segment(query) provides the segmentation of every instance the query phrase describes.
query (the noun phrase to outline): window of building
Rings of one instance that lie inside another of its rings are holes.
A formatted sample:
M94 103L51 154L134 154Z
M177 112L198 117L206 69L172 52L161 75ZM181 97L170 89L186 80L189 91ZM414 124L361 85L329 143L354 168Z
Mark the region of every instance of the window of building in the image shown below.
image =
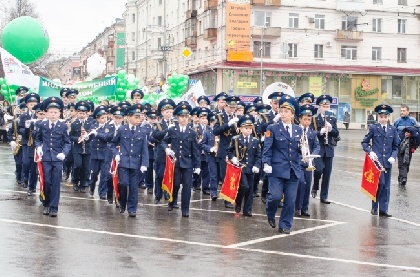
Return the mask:
M162 16L158 16L158 23L157 21L158 24L156 25L161 26L162 24Z
M255 14L255 26L264 26L266 23L266 25L268 28L271 24L271 17L272 13L271 12L261 11L256 11Z
M314 57L318 59L322 59L323 57L323 45L319 44L315 44L314 47Z
M160 38L158 38L157 40L158 44L157 42L158 46L158 50L161 46L162 44L162 39Z
M254 57L261 57L261 52L262 50L262 57L267 57L268 59L271 55L271 43L269 42L263 42L263 46L261 50L261 43L260 41L254 41L253 47L253 51Z
M131 40L134 41L135 41L135 36L136 36L135 32L132 32L131 35Z
M135 23L136 15L137 14L132 14L132 23Z
M397 61L400 63L406 63L407 61L406 56L407 48L398 48L397 51Z
M398 0L398 5L403 5L407 6L407 0Z
M315 29L325 29L325 15L321 15L317 14L315 16Z
M372 24L372 31L375 32L382 32L382 19L380 18L374 18Z
M379 47L372 47L372 61L381 61L381 49L383 48Z
M398 19L398 33L405 33L406 31L406 21L408 20L404 19Z
M297 44L295 43L289 43L288 46L289 47L288 52L288 56L289 58L293 57L293 58L297 57Z
M353 46L342 46L341 49L341 55L342 59L351 60L356 60L357 58L357 47Z
M382 5L383 4L383 0L373 0L373 4L378 4Z
M299 14L295 13L289 13L289 27L292 28L299 28Z
M131 57L132 61L135 61L136 59L136 55L135 51L131 51Z
M355 31L357 30L357 17L351 16L345 16L343 17L342 18L342 30Z
M207 12L206 10L205 16L203 20L203 29L205 30L211 28L217 28L217 23L218 17L217 10L208 10Z

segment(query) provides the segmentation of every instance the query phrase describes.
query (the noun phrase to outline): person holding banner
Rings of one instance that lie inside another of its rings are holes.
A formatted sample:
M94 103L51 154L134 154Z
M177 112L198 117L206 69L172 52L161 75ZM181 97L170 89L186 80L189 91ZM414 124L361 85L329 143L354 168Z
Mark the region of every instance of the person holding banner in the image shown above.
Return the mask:
M174 178L173 201L168 203L168 211L172 211L174 203L177 203L178 193L182 183L181 202L181 207L182 217L189 217L189 208L191 196L193 173L200 175L200 166L201 164L199 148L197 140L197 136L194 130L188 126L189 116L192 109L190 105L179 105L175 108L174 113L177 117L179 125L178 126L170 127L165 137L162 142L162 148L165 149L166 155L168 155L176 158L174 173Z
M253 137L252 133L254 129L254 124L255 120L253 116L249 115L244 115L238 120L238 125L241 131L241 135L233 137L230 145L227 151L227 155L230 161L235 165L239 167L243 167L240 179L239 187L235 201L235 212L240 214L242 203L244 200L243 215L247 217L252 217L252 208L254 192L253 188L254 182L254 175L259 173L261 162L261 150L258 138Z
M149 165L149 161L147 145L148 145L147 136L146 132L140 127L140 116L142 112L142 108L140 104L136 104L129 107L125 112L128 117L128 123L117 130L117 133L110 143L110 147L116 160L119 164L118 168L120 204L120 213L125 213L126 207L130 217L136 217L136 215L138 204L138 185L140 181L141 174L144 173Z
M279 228L279 233L289 234L292 226L294 211L299 179L302 173L300 153L300 142L302 134L302 129L297 125L293 125L294 114L299 112L299 107L295 98L285 94L279 101L280 109L280 122L275 124L269 125L265 133L264 147L262 159L264 165L263 170L267 174L269 183L268 188L266 211L269 225L273 228L276 228L275 215L283 194L284 196L284 205L280 215Z
M369 156L372 160L381 165L386 170L382 172L379 180L378 189L376 193L376 201L372 201L372 206L371 215L378 215L378 208L380 217L391 217L392 215L388 213L388 209L390 194L391 172L393 163L394 163L397 156L399 141L398 133L396 128L388 123L391 114L394 110L388 105L377 105L374 110L378 115L379 119L379 123L373 124L369 127L369 131L365 136L361 143L363 149Z

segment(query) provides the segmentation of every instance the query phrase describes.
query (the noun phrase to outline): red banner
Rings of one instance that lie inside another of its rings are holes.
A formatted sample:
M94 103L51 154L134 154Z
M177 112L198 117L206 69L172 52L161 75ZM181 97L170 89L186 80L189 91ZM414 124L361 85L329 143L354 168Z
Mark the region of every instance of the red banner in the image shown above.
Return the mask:
M376 202L376 195L378 188L379 181L381 172L376 165L367 154L365 156L365 160L363 169L361 187L361 191L367 194L372 200Z
M174 175L175 159L171 157L168 155L166 155L166 164L162 185L162 189L168 193L169 195L169 202L172 202L173 200L174 177Z
M110 171L112 175L113 186L114 190L115 200L117 207L119 207L119 200L118 179L118 164L116 160L114 159L112 159L111 165L111 169Z
M220 197L229 202L233 204L235 203L235 200L238 192L240 181L242 170L242 168L234 165L230 163L227 163L226 173L225 177L220 193Z
M40 188L40 199L41 201L45 200L44 187L44 176L43 171L41 158L40 157L36 152L35 150L35 154L34 159L37 164L38 174L39 174Z

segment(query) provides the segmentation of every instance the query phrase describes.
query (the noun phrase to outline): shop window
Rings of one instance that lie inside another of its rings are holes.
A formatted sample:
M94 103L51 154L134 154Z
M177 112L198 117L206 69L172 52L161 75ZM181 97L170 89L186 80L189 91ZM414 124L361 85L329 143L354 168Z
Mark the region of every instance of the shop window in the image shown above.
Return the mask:
M402 92L403 77L399 76L393 76L392 81L392 98L401 98Z

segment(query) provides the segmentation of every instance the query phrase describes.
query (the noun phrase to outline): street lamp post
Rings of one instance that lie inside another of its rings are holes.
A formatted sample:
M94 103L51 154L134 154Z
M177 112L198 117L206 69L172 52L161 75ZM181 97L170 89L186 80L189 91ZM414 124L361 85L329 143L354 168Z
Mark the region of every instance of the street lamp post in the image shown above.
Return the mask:
M264 33L267 27L267 23L265 23L262 27L261 34L260 51L260 96L262 96L263 92L263 49L263 39Z

